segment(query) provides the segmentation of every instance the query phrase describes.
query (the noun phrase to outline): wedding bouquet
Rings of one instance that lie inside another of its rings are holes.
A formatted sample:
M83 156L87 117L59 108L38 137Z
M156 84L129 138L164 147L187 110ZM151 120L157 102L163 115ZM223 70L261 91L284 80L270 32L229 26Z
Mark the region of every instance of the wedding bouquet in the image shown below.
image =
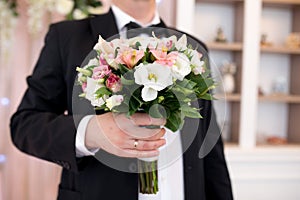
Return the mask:
M125 113L130 116L137 112L144 112L155 118L166 118L166 127L174 132L182 128L185 117L196 118L202 118L198 108L193 106L191 102L196 101L200 98L208 100L213 100L213 96L208 92L216 86L209 73L206 67L207 61L202 58L202 54L188 44L186 35L182 35L178 40L176 36L165 38L157 38L153 33L153 37L136 37L129 39L118 38L109 42L104 40L100 35L98 42L94 48L98 55L94 58L89 60L88 64L81 68L77 67L78 75L78 81L82 88L83 92L80 96L90 101L95 108L109 112L120 113ZM141 193L154 194L158 192L157 160L149 162L140 162L139 166L140 170L139 179ZM141 170L146 168L144 173Z

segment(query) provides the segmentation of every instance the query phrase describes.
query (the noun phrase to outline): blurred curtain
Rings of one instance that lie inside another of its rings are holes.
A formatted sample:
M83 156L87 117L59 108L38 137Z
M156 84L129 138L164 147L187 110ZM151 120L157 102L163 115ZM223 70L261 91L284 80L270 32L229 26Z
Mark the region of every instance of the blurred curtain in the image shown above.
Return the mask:
M0 200L52 200L56 199L61 168L56 165L26 155L17 150L13 145L10 138L9 125L10 116L15 112L24 92L26 88L26 77L30 74L37 59L44 42L45 35L48 29L48 25L45 25L42 32L35 36L31 36L27 31L27 23L28 21L26 12L27 8L26 0L19 0L18 3L19 18L18 23L13 35L13 42L10 51L10 56L8 60L0 60L0 98L8 98L10 104L6 105L0 105L0 154L6 155L6 162L0 166L0 195ZM175 1L169 0L161 0L159 6L159 10L166 23L174 26L175 22ZM51 16L49 15L42 19L47 24L62 20L63 16ZM108 5L109 0L105 0L105 5Z
M49 26L44 27L42 32L34 37L27 33L27 16L26 11L27 9L25 0L18 1L19 6L18 10L19 14L18 22L13 35L13 42L10 50L10 54L7 60L2 59L0 67L0 98L8 98L10 104L6 105L0 105L0 154L6 155L6 162L2 165L0 173L2 174L1 179L2 184L3 200L51 200L56 199L57 193L57 187L59 182L60 172L61 169L55 165L26 155L17 150L13 145L10 138L9 125L10 116L14 113L19 103L26 88L26 78L31 72L43 44L44 36ZM49 15L42 19L47 24L48 22L62 20L61 16L52 16L50 20Z

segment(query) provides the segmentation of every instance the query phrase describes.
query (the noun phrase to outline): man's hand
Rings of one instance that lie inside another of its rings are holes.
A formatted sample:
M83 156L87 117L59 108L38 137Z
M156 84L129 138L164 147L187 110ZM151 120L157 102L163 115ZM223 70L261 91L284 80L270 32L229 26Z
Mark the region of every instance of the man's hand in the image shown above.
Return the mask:
M133 115L129 118L122 114L104 113L106 114L98 115L94 116L89 122L86 132L85 144L88 149L92 149L99 148L117 156L123 157L142 158L159 156L158 148L166 144L166 140L162 138L166 132L164 128L151 129L142 126L154 125L159 127L165 125L166 121L165 119L152 118L147 114L141 113L137 113Z

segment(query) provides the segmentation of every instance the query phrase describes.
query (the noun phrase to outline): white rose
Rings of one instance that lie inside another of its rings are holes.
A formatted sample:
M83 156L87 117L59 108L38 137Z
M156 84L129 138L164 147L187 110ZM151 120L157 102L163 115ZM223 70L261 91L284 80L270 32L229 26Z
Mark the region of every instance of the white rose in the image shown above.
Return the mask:
M188 58L185 54L181 53L180 53L177 58L176 62L175 63L172 67L172 74L175 79L178 79L182 81L186 75L187 75L191 72L191 68L189 59Z
M198 51L194 50L192 50L188 53L190 53L192 57L191 61L192 69L193 73L196 75L202 74L204 71L205 70L203 66L204 66L205 62L203 61L201 61L201 55Z
M92 58L94 59L90 59L87 65L86 66L86 67L91 66L98 66L99 64L99 62L97 58Z
M140 50L144 50L144 52L147 48L148 47L153 48L157 47L158 43L158 42L155 38L147 37L142 37L144 38L140 41L139 41L141 45L139 48Z
M72 0L58 0L60 1L56 1L55 6L55 10L60 13L64 15L68 14L69 13L70 13L74 6L74 1Z
M129 45L125 43L128 42L122 38L121 39L119 38L115 38L117 39L113 39L110 43L112 46L114 50L118 47L120 47L124 45L126 46L130 46Z
M105 54L110 54L114 53L114 49L112 45L101 37L101 35L99 35L98 43L94 46L94 50L100 51Z
M166 42L171 41L176 44L178 41L177 42L177 37L173 35L174 36L172 36L168 38L163 38L162 41Z
M187 38L185 34L183 35L182 36L175 44L176 49L179 50L183 50L183 51L187 49Z
M142 97L144 101L151 101L157 98L158 91L160 91L173 84L171 71L170 68L156 63L144 65L141 63L136 69L134 73L135 82L140 85L143 85L144 87L142 90Z
M109 66L110 66L116 70L118 70L119 66L118 67L118 63L116 63L116 59L112 56L111 57L112 53L111 55L104 55L104 57Z
M94 50L99 51L102 53L104 58L109 65L115 69L118 69L118 65L115 61L114 55L115 53L115 49L120 45L122 41L119 39L115 39L110 42L108 42L101 37L101 35L99 35L98 43L94 46Z
M73 15L74 19L78 19L77 20L83 19L87 17L87 15L79 9L75 9Z
M139 36L128 39L126 44L128 47L131 46L135 45L138 41L140 43L139 50L143 50L145 51L149 46L155 48L158 44L158 39L152 37L146 36L142 36L144 35L140 36Z
M123 101L123 96L121 95L114 95L110 97L111 98L106 99L106 105L111 111L113 107L121 105L121 104Z
M93 79L88 77L87 80L86 96L86 99L90 100L92 105L100 107L105 104L105 99L106 101L107 96L105 96L101 98L96 98L95 92L100 88L102 87L106 87L103 84L99 83Z
M164 46L162 47L166 47L170 48L175 44L177 43L177 37L173 35L173 36L166 38L157 39L161 41Z

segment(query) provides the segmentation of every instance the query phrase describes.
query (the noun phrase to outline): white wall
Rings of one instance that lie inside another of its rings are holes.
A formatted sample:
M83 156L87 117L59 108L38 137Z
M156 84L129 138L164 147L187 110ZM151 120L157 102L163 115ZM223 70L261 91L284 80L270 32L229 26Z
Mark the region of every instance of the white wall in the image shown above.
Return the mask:
M288 149L276 148L258 148L254 150L244 150L232 148L226 149L226 155L233 185L234 196L236 200L300 200L300 151L292 148Z

